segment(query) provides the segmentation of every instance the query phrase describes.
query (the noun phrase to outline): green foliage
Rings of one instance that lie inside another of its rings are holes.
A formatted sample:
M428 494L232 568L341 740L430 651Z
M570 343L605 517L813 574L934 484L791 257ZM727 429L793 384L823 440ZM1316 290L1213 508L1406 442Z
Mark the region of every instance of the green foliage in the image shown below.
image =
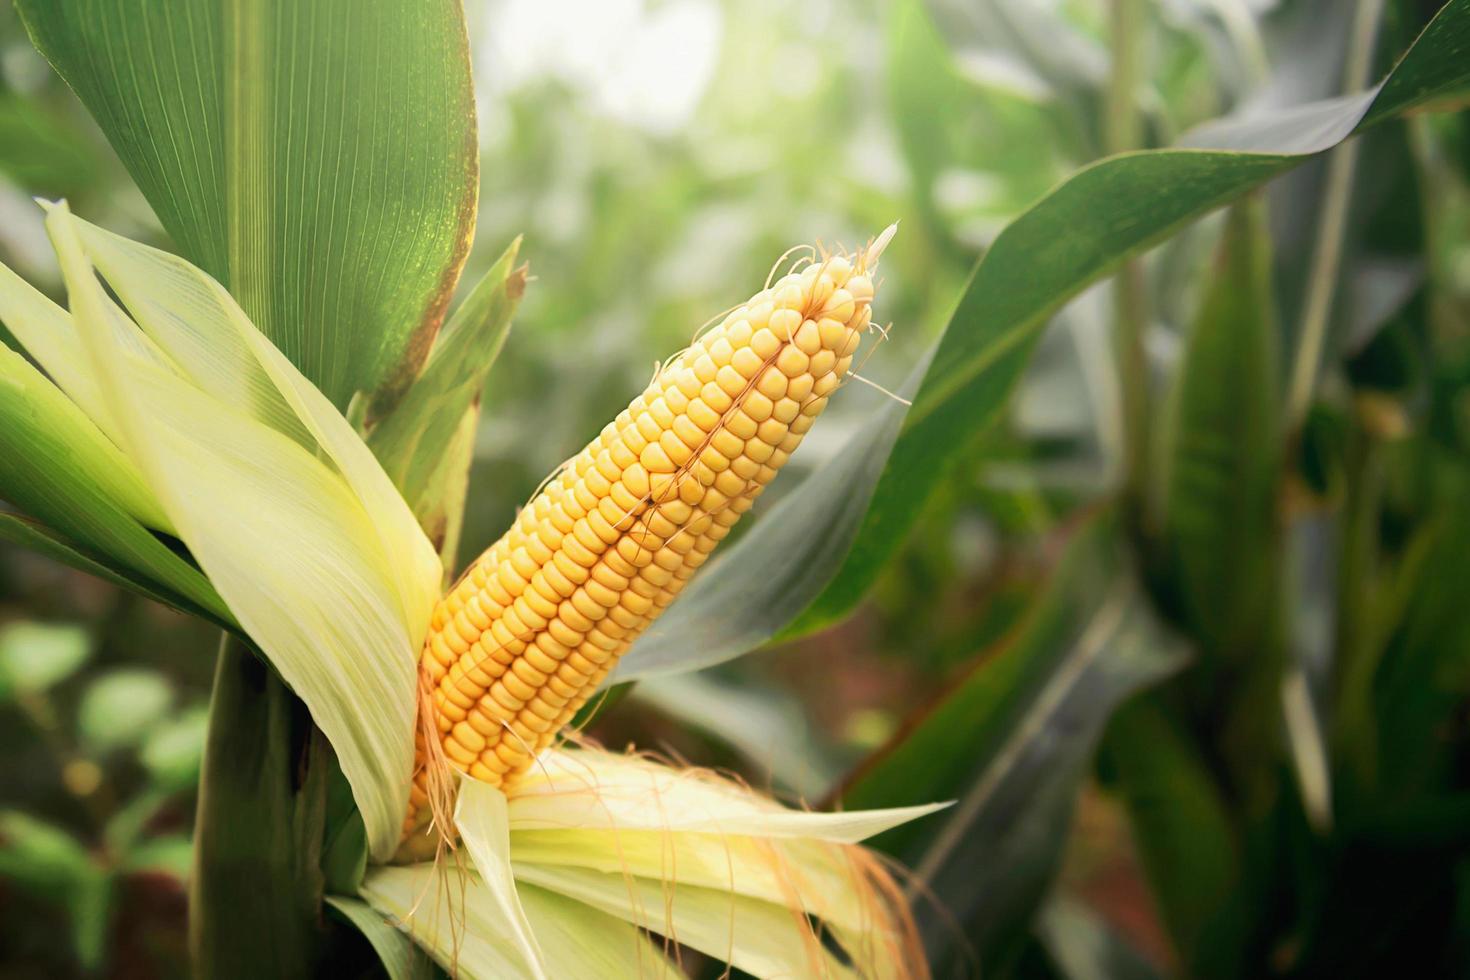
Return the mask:
M59 3L22 1L17 5L36 45L86 104L184 255L229 286L257 325L340 407L358 391L390 394L410 378L434 338L467 251L474 217L478 164L463 15L457 3L326 4L190 2L106 4L80 0Z
M1278 332L1270 276L1271 252L1259 201L1232 209L1219 256L1177 371L1168 438L1157 471L1161 485L1160 538L1171 552L1161 560L1160 588L1174 592L1194 635L1216 656L1234 659L1254 657L1271 644L1279 549L1276 532L1275 493L1281 478L1279 377L1276 350Z
M528 490L646 380L648 363L761 278L789 239L863 237L901 216L878 303L899 328L864 373L904 392L912 408L847 391L795 461L808 478L764 508L624 662L623 679L722 662L779 637L788 647L658 691L658 681L579 719L610 744L637 740L821 797L838 762L886 742L835 794L848 806L956 799L953 809L877 842L916 868L919 924L940 976L1373 976L1421 964L1444 976L1464 971L1469 902L1465 579L1470 287L1464 264L1470 154L1464 99L1470 4L1386 3L1376 65L1385 85L1331 101L1349 19L1332 0L1147 5L1140 37L1109 38L1104 3L1001 0L836 4L830 16L774 3L727 4L720 66L684 130L646 127L608 109L617 100L570 69L507 81L494 37L483 65L486 241L526 234L541 282L519 311L518 246L472 259L482 276L435 340L468 241L476 178L462 28L454 5L294 6L21 0L34 39L91 110L178 248L226 281L274 338L358 423L445 556L495 536ZM17 780L38 817L7 816L0 832L0 877L65 909L82 963L102 963L119 890L134 876L183 876L187 842L173 809L197 779L205 721L196 698L122 671L158 628L111 607L71 640L0 626L0 690L25 737L62 748L45 792ZM343 781L278 680L233 647L234 681L220 688L197 836L211 869L195 879L203 974L356 960L315 958L347 932L393 976L425 975L403 935L350 899L366 861L363 828ZM117 468L32 387L0 404L1 492L0 537L187 611L229 619L175 543L138 522ZM0 59L0 172L27 192L89 194L125 225L137 217L51 88L10 84ZM1119 385L1166 391L1139 521L1119 517ZM1299 431L1279 398L1309 285L1333 296L1317 386ZM1107 276L1127 260L1137 275L1148 377L1120 379L1107 348ZM1349 137L1363 144L1340 241L1318 242L1323 160ZM1101 160L1105 103L1150 149ZM1 555L0 599L40 604ZM1092 841L1097 807L1115 815L1131 843ZM1206 125L1176 143L1175 134L1232 106L1285 106ZM90 766L104 772L103 789L81 796L60 787ZM1309 283L1310 255L1339 244L1343 261ZM0 251L23 257L24 235L0 220ZM806 715L773 688L803 687ZM504 344L513 313L530 326Z
M924 940L939 973L961 969L970 943L984 971L1012 962L1027 934L1026 927L1054 872L1079 781L1095 749L1103 725L1122 699L1179 669L1185 654L1154 619L1119 547L1116 517L1095 517L1075 532L1051 582L1011 635L978 662L952 690L866 765L840 796L846 808L890 806L903 799L957 799L938 830L914 823L888 832L877 843L916 869L919 893L945 912L924 919Z
M78 962L86 969L95 969L102 961L105 950L110 883L107 873L95 863L82 845L61 830L17 812L0 812L0 878L8 878L41 900L62 905L68 912L71 922L71 942Z
M745 652L779 633L788 638L830 624L853 610L900 547L933 492L999 419L1050 316L1070 297L1178 228L1334 146L1361 125L1470 83L1465 65L1447 65L1456 42L1470 33L1470 6L1450 4L1440 18L1447 25L1432 35L1450 48L1427 41L1409 52L1377 96L1299 109L1295 125L1317 136L1304 143L1296 127L1284 133L1277 122L1229 128L1230 141L1256 147L1250 151L1156 150L1111 157L1069 178L1005 229L979 262L939 343L902 390L914 406L890 405L876 412L835 458L733 547L633 649L618 670L621 680L661 671L703 667ZM680 638L699 634L705 641L693 648Z
M154 671L134 668L114 671L100 676L91 681L82 697L78 710L78 730L84 745L93 752L104 752L137 744L145 738L171 706L174 692L166 679Z

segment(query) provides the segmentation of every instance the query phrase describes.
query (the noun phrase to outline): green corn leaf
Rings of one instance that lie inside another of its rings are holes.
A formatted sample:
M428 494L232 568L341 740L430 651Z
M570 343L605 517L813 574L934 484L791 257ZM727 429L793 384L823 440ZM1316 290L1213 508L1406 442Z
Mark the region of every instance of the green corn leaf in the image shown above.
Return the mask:
M1239 873L1242 846L1213 774L1190 737L1154 698L1142 698L1118 711L1103 743L1109 771L1114 772L1148 879L1158 900L1160 914L1185 962L1191 962L1213 922L1226 908ZM1228 975L1228 971L1216 970L1213 975Z
M465 414L476 402L488 373L503 346L528 278L525 267L514 267L521 240L513 242L456 311L436 341L422 372L392 412L372 430L367 443L416 512L433 505L435 496L430 490Z
M16 514L0 513L0 541L24 548L180 611L197 616L225 629L234 629L233 621L224 614L222 604L218 612L203 607L131 569L126 568L106 557L87 552L53 530L34 520Z
M364 4L346 0L234 2L230 0L21 0L16 4L35 44L86 104L184 255L231 288L256 324L340 409L356 391L388 390L412 378L442 318L469 246L478 189L477 142L466 33L461 5L453 0L394 0Z
M1168 547L1159 579L1175 596L1191 632L1211 653L1238 661L1255 658L1270 644L1277 579L1275 501L1281 457L1276 346L1277 325L1271 281L1269 239L1259 201L1232 209L1217 267L1187 341L1176 382L1163 460L1161 537Z
M1007 227L978 264L940 342L902 390L914 396L911 410L896 404L880 410L823 469L769 511L742 539L692 583L681 599L635 645L617 669L617 680L706 666L740 655L777 635L792 636L828 626L854 608L901 545L932 493L1000 417L1046 323L1061 305L1131 256L1137 255L1186 224L1335 146L1360 128L1470 87L1470 0L1453 0L1445 6L1381 86L1359 96L1301 107L1279 116L1217 125L1195 133L1190 147L1132 153L1106 159L1072 176ZM1192 148L1218 144L1229 150Z
M437 975L437 969L429 958L414 942L408 933L400 931L383 916L361 899L330 895L325 898L326 903L345 920L360 931L372 946L390 980L419 980Z
M157 525L167 523L134 467L64 394L14 351L0 345L0 496L50 528L44 531L7 514L0 524L0 535L37 546L54 555L64 550L69 565L101 565L112 572L105 576L151 595L159 591L220 621L233 621L226 607L199 570L171 550L137 519L141 514ZM79 549L93 550L105 558L92 558Z
M958 799L955 807L931 820L897 828L876 840L879 847L907 862L946 914L924 917L924 938L938 975L964 960L957 933L975 942L985 972L1014 954L1013 944L1042 896L1059 856L1077 787L1087 771L1105 722L1124 698L1180 668L1184 651L1156 622L1120 548L1116 517L1098 517L1076 533L1050 585L1015 633L864 768L842 794L844 808L884 807L905 799Z

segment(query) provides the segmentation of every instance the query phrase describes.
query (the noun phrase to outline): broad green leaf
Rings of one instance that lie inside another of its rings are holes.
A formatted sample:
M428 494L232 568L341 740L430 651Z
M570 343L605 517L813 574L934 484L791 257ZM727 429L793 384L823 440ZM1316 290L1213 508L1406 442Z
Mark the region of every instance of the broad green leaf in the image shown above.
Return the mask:
M1104 744L1105 756L1127 809L1135 843L1157 900L1160 914L1184 960L1191 964L1211 922L1227 905L1240 872L1242 849L1227 802L1191 735L1152 698L1141 698L1120 710L1110 726Z
M325 740L301 704L255 652L232 636L221 644L209 709L209 727L194 828L196 862L189 876L189 932L192 974L202 978L233 978L242 975L291 976L314 955L323 881L320 866L330 755Z
M106 185L106 172L102 166L95 139L91 139L65 115L60 116L41 101L0 91L0 172L31 192L57 196L84 194Z
M1374 791L1394 800L1408 801L1436 793L1437 788L1454 784L1462 740L1449 734L1470 691L1470 666L1464 654L1470 641L1470 606L1461 587L1470 561L1470 522L1462 503L1470 482L1470 472L1457 460L1439 465L1443 504L1428 520L1393 583L1399 608L1385 616L1382 606L1371 620L1372 630L1350 674L1342 675L1334 711L1335 735L1344 757L1335 761L1352 780L1342 793L1346 800Z
M163 720L173 701L173 690L166 678L154 671L141 668L118 669L92 680L84 694L78 708L78 730L84 743L94 751L106 751L138 743Z
M382 915L361 899L330 895L325 898L326 903L360 931L373 947L390 980L413 980L430 976L432 968L426 956L407 933L398 930Z
M671 670L695 669L738 656L780 633L786 637L820 628L843 616L860 600L902 543L930 495L1000 416L1048 319L1062 304L1127 258L1144 251L1195 218L1222 206L1331 147L1362 127L1470 86L1470 61L1461 56L1470 42L1470 0L1451 0L1380 87L1360 98L1315 104L1293 111L1285 128L1276 116L1240 122L1197 133L1192 145L1249 144L1250 150L1171 149L1123 154L1094 164L1071 177L1004 229L979 263L932 357L908 382L914 404L904 418L896 406L881 410L823 468L769 511L741 540L693 581L681 600L632 649L617 669L618 681ZM804 609L793 625L792 608ZM777 569L762 582L762 569Z
M75 673L86 661L92 650L92 643L85 629L76 625L48 624L25 621L17 621L0 626L0 694L37 692L45 690Z
M235 3L230 0L20 0L18 7L35 44L87 105L184 255L231 288L260 328L340 408L358 390L374 392L406 382L426 352L448 302L470 242L478 184L477 143L466 35L461 5L451 0L398 0L364 5L348 1Z
M1162 563L1157 580L1174 597L1193 635L1211 654L1239 662L1261 659L1263 649L1271 645L1279 547L1275 511L1281 459L1276 339L1278 332L1270 274L1270 247L1260 203L1241 204L1231 211L1217 265L1186 343L1173 394L1160 473Z
M413 382L392 412L371 431L367 442L395 484L416 511L428 505L431 478L448 451L464 414L475 404L488 373L502 349L527 281L526 268L514 266L521 243L517 238L459 306L435 342L422 372Z
M987 970L1004 961L1046 887L1058 859L1078 785L1086 773L1104 724L1123 698L1180 668L1183 652L1154 619L1121 551L1115 518L1094 518L1071 543L1050 585L1015 633L862 770L840 798L847 807L883 806L900 800L958 798L954 809L927 822L898 828L875 842L916 869L915 895L928 893L962 925ZM931 916L920 926L937 971L964 958L945 916Z
M31 519L8 513L0 513L0 540L22 547L183 612L192 614L228 630L235 628L222 601L215 596L213 600L219 611L212 611L104 556L87 553L51 529ZM178 567L201 580L204 576L185 563L179 562ZM207 588L208 595L214 596L212 588Z
M441 578L436 556L395 489L343 417L257 332L222 287L185 262L79 222L61 205L47 217L92 370L123 435L124 450L141 468L175 527L243 628L311 710L313 718L330 739L365 817L374 855L392 854L405 808L411 766L415 653ZM166 365L126 356L111 322L93 261L167 360Z

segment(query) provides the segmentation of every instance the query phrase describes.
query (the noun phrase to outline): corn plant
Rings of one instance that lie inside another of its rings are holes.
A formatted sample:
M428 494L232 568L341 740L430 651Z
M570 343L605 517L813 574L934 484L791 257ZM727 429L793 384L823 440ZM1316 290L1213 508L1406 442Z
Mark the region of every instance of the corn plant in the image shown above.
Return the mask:
M1345 422L1321 394L1326 318L1359 133L1390 133L1469 90L1470 2L1445 3L1373 88L1377 4L1360 2L1343 95L1153 138L1137 97L1138 1L1112 4L1110 73L1090 94L1078 64L1049 63L1078 96L1076 143L1099 157L1041 196L989 243L910 378L832 454L700 569L766 487L881 331L880 260L906 248L892 227L851 252L813 247L661 365L647 389L537 491L499 541L462 570L458 556L480 400L529 280L516 238L450 312L476 223L479 164L465 15L451 0L294 5L252 0L17 0L30 39L90 111L173 242L161 251L89 223L62 200L42 205L66 289L65 309L0 265L0 318L17 345L0 349L0 536L211 623L221 629L189 878L192 970L199 976L331 975L359 934L390 976L626 976L700 970L705 960L757 976L890 976L1069 970L1075 911L1045 898L1075 796L1101 743L1099 777L1126 801L1179 965L1201 976L1344 969L1342 920L1329 900L1298 897L1292 930L1251 914L1268 900L1356 880L1351 849L1389 792L1420 790L1433 774L1402 776L1383 759L1422 750L1430 723L1379 712L1374 678L1410 689L1447 600L1407 598L1361 614L1368 583L1392 575L1406 596L1460 540L1451 507L1458 469L1435 458L1412 504L1433 515L1393 562L1380 557L1373 525L1385 504L1362 480L1387 468L1395 404L1360 392ZM1111 275L1122 450L1118 477L1076 514L1050 581L1004 644L844 784L833 813L786 807L723 776L581 744L570 734L607 687L709 666L838 624L870 593L935 501L999 446L997 430L1049 324L1071 299ZM1288 551L1343 467L1350 470L1334 711L1324 734L1319 680L1293 652ZM1150 390L1145 252L1227 205L1219 256L1162 410ZM1278 333L1261 187L1325 159L1328 197L1286 392L1277 394ZM952 138L926 109L954 92L935 8L894 3L894 88L918 183L916 218L930 231L944 223L924 153ZM1289 890L1272 871L1305 826L1325 856ZM1024 45L1038 38L1023 6L981 4ZM913 868L899 876L863 840ZM1333 837L1336 811L1361 822ZM935 261L965 260L952 242Z

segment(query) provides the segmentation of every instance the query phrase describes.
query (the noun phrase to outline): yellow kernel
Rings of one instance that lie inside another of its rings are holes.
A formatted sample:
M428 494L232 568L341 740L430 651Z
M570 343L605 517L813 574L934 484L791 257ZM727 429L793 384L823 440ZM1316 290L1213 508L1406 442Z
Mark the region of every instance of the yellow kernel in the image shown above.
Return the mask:
M730 461L742 454L745 443L743 439L737 436L727 428L716 431L711 438L710 446Z
M660 504L658 512L676 525L683 526L690 520L693 510L692 506L679 499Z
M780 338L768 328L757 331L753 336L749 348L760 360L762 364L778 353L784 342L784 338Z
M665 398L661 396L650 405L647 415L661 428L667 428L673 421L675 415Z
M635 462L624 470L621 482L634 497L641 500L649 493L649 473L642 462Z
M730 461L718 450L712 446L708 446L701 452L698 462L717 475L728 467Z
M745 446L745 457L758 464L767 462L776 447L758 438L748 440Z
M757 383L757 390L768 398L774 400L786 395L789 382L787 377L778 367L773 365L761 374Z
M832 295L836 288L836 283L832 275L824 271L815 281L812 286L812 305L817 308L823 306Z
M692 398L698 394L703 383L691 369L685 367L678 370L670 380L685 397Z
M779 309L771 315L767 329L774 333L778 339L784 343L789 343L801 326L803 318L800 312L796 308Z
M762 442L774 446L778 445L786 436L788 432L786 425L773 417L760 424L756 437Z
M714 411L722 413L728 410L734 402L732 396L728 395L718 384L711 382L703 387L699 393L699 398L711 407Z
M692 456L692 451L673 431L665 431L657 443L658 447L663 449L665 454L671 461L676 468L687 463Z
M731 472L747 481L753 481L759 473L760 464L744 454L731 460Z
M852 294L845 289L838 289L832 295L826 304L824 314L845 323L852 318L856 310L855 303Z
M821 320L818 326L821 347L827 350L836 351L845 345L850 334L849 328L844 322L828 317Z
M686 417L704 433L711 431L719 424L722 415L713 409L701 399L691 401L687 410Z
M687 415L677 417L671 427L670 432L677 437L686 448L691 451L701 448L708 432Z
M786 346L778 356L775 365L786 377L791 378L806 372L811 362L810 357L794 346Z
M742 411L731 414L724 427L742 440L747 439L754 435L758 424Z
M727 364L720 368L715 380L722 390L732 398L738 397L747 385L747 379L731 366Z
M654 417L652 412L642 412L636 420L636 427L639 434L646 440L650 442L657 440L663 428Z
M815 353L822 348L821 336L818 326L813 320L809 319L803 322L794 339L794 343L801 351L809 356Z
M760 391L750 391L742 402L741 411L757 423L761 422L770 417L774 407L773 401Z

